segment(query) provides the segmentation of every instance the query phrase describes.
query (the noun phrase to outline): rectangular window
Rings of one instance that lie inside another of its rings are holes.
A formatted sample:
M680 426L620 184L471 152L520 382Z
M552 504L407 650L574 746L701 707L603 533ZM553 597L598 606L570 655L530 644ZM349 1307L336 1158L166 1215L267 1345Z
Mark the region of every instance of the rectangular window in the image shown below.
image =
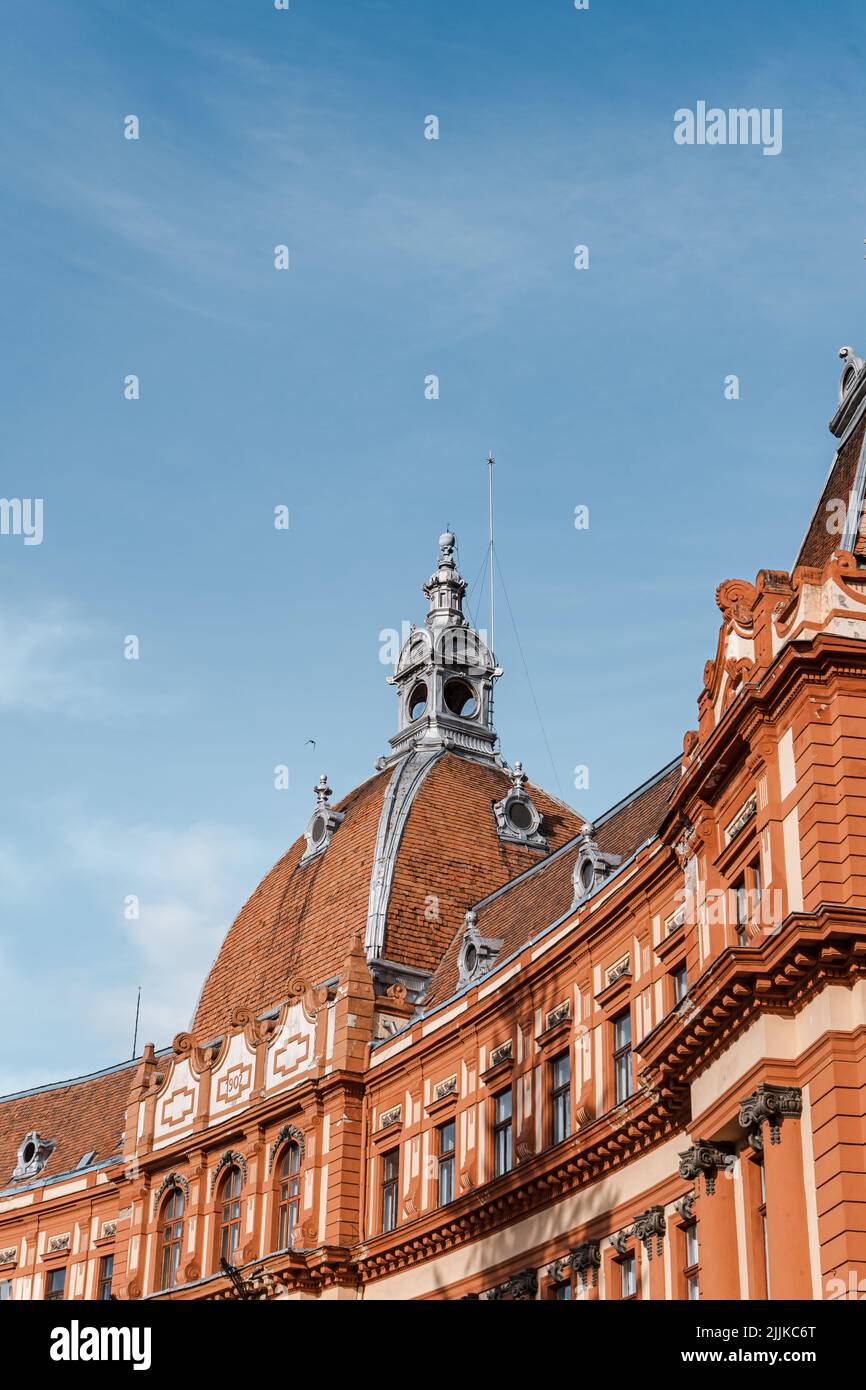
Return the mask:
M50 1270L47 1276L45 1301L58 1301L64 1299L66 1270L64 1266L62 1268Z
M4 1280L0 1282L0 1301L12 1301L12 1280Z
M677 1005L686 997L688 990L687 972L685 963L683 963L671 972L671 978L673 986L674 1004Z
M749 912L748 895L745 876L742 876L734 885L736 912L736 932L738 945L743 946L748 945L748 930Z
M684 1277L687 1299L692 1302L700 1299L699 1287L698 1264L699 1257L698 1246L697 1223L693 1222L683 1228L684 1250Z
M562 1282L554 1283L551 1287L549 1298L556 1301L570 1301L572 1298L572 1290L570 1281L564 1281Z
M751 865L752 887L753 915L756 921L760 920L760 913L762 894L761 864L760 857Z
M498 1177L510 1170L512 1165L512 1092L510 1088L494 1097L494 1116L493 1137L494 1159L494 1177Z
M635 1298L637 1292L636 1273L636 1255L632 1253L620 1260L620 1293L621 1299Z
M454 1200L455 1151L456 1132L455 1121L451 1120L438 1128L438 1204L443 1207Z
M563 1053L552 1061L551 1066L552 1139L553 1144L558 1144L570 1135L571 1105L571 1090L570 1053Z
M630 1010L626 1011L613 1020L614 1046L615 1102L619 1104L626 1100L632 1093L632 1078L631 1023Z
M110 1299L113 1273L113 1267L114 1257L112 1253L101 1257L99 1268L97 1299L101 1301L106 1301Z
M397 1223L398 1188L399 1182L399 1149L393 1149L382 1156L381 1203L382 1233L387 1233L394 1229Z
M766 1287L766 1296L768 1300L772 1297L771 1290L768 1233L768 1228L766 1208L766 1178L764 1164L762 1160L758 1164L760 1179L760 1201L758 1209L761 1231L763 1267Z
M735 896L737 944L743 946L749 944L750 933L749 928L750 924L758 925L761 919L762 881L760 857L758 857L735 883L733 889Z

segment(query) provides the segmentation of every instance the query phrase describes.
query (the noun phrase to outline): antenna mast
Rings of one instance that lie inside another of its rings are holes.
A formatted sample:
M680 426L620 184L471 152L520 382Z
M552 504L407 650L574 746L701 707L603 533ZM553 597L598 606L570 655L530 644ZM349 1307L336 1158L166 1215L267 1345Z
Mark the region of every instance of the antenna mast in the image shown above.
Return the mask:
M138 992L135 1019L132 1058L134 1059L136 1055L137 1039L139 1020L141 993L141 986L138 986Z
M486 461L489 472L488 478L489 548L488 554L489 564L490 606L490 640L489 644L491 652L495 653L495 606L494 583L494 557L493 553L494 537L493 514L493 478L494 458L491 450Z

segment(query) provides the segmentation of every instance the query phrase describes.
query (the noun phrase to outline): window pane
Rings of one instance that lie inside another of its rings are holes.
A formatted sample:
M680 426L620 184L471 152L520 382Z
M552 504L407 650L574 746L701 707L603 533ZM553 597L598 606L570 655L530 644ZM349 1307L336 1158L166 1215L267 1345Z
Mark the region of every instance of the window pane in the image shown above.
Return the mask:
M624 1047L630 1047L631 1043L631 1018L630 1011L621 1015L614 1021L615 1037L615 1047L617 1050Z
M633 1297L636 1292L636 1257L632 1254L621 1262L621 1298Z
M395 1149L382 1156L382 1232L388 1232L394 1229L397 1223L397 1206L399 1171L399 1150Z
M440 1207L446 1205L453 1200L454 1192L454 1160L453 1155L440 1160L438 1176L438 1198Z
M566 1052L551 1063L552 1089L551 1093L552 1109L552 1142L557 1145L570 1135L570 1055Z
M439 1128L439 1146L438 1150L440 1155L444 1155L453 1152L455 1148L455 1123L453 1120Z
M510 1170L512 1163L512 1092L510 1088L494 1097L494 1176L499 1176Z
M686 1263L687 1267L695 1266L699 1260L697 1230L696 1225L687 1226L685 1233L686 1247Z
M628 1050L621 1056L617 1058L616 1069L616 1099L619 1104L631 1095L631 1054Z
M110 1299L111 1295L111 1287L113 1271L113 1255L109 1255L102 1257L100 1264L97 1297L100 1301L105 1301Z
M688 1280L688 1301L698 1301L700 1298L698 1276L690 1276Z

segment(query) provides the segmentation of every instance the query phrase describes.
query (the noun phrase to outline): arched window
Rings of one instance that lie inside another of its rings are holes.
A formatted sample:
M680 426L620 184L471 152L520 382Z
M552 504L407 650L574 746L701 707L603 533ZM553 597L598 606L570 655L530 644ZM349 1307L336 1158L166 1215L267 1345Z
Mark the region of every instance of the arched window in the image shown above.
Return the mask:
M294 1231L298 1222L300 1206L300 1171L301 1159L300 1146L295 1142L290 1142L283 1151L277 1172L277 1249L285 1249L291 1246Z
M241 1220L241 1175L240 1168L233 1165L225 1174L220 1185L218 1206L219 1212L219 1248L220 1258L234 1264L234 1255L239 1243Z
M172 1287L176 1282L182 1246L184 1203L183 1193L179 1187L174 1187L167 1194L163 1204L159 1220L158 1255L159 1287L164 1290Z

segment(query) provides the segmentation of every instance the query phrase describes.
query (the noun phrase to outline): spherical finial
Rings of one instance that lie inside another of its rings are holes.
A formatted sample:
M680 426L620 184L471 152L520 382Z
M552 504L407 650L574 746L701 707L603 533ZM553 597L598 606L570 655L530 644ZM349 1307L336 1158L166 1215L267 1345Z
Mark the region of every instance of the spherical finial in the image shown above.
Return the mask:
M440 535L438 543L441 551L449 551L456 545L456 539L454 534L447 530Z

